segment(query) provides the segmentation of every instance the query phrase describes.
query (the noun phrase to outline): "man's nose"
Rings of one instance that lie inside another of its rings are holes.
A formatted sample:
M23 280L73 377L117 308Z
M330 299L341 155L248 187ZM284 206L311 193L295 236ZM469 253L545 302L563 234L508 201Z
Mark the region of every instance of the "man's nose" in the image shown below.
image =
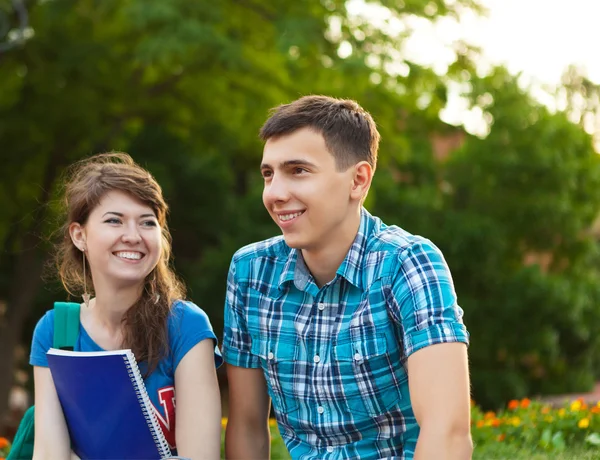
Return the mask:
M280 176L274 175L270 181L265 186L264 193L265 199L269 201L269 202L286 201L289 199L289 187L285 178Z

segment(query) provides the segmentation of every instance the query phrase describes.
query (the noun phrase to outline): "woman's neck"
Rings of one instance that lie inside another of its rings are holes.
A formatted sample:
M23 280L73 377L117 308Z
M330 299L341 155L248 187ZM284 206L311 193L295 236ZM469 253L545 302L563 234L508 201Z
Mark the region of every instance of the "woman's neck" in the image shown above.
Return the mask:
M139 286L129 286L125 288L109 288L105 286L98 286L95 297L90 304L89 314L97 324L110 333L118 333L121 331L122 321L125 314L135 303L140 297L143 287L142 285Z

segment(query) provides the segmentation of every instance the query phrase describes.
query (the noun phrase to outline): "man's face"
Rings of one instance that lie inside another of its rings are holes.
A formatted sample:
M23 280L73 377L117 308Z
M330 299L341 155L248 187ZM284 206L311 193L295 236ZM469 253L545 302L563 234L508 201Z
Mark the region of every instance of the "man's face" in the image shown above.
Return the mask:
M286 243L291 247L308 251L317 251L335 241L336 235L349 224L352 212L355 208L350 195L353 184L354 167L350 167L345 171L337 171L334 158L327 148L322 135L308 128L302 128L290 134L267 140L264 149L261 170L264 180L263 203L275 222L282 230Z

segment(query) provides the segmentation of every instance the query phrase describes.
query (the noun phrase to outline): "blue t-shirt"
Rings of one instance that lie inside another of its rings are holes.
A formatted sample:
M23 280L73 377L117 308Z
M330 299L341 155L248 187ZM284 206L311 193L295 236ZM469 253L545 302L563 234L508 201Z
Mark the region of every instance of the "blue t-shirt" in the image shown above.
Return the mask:
M184 301L176 301L173 306L168 321L169 354L160 362L156 368L145 380L146 387L159 423L171 448L176 450L175 441L175 392L174 383L175 371L178 365L187 352L204 339L212 339L215 344L214 358L216 367L220 366L222 362L221 354L217 346L217 340L208 317L205 312L192 302ZM52 347L54 330L54 310L49 310L39 321L35 329L33 337L30 358L30 364L34 366L48 367L46 353ZM80 323L80 331L73 351L104 351L101 347L95 343ZM146 369L146 363L138 363L142 374Z

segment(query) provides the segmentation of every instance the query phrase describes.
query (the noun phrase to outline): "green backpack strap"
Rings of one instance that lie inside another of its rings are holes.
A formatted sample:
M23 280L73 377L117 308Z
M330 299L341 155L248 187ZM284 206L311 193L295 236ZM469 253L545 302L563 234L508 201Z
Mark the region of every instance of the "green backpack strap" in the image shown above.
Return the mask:
M71 302L54 302L54 335L53 348L72 350L75 344L79 333L80 319L80 304Z

